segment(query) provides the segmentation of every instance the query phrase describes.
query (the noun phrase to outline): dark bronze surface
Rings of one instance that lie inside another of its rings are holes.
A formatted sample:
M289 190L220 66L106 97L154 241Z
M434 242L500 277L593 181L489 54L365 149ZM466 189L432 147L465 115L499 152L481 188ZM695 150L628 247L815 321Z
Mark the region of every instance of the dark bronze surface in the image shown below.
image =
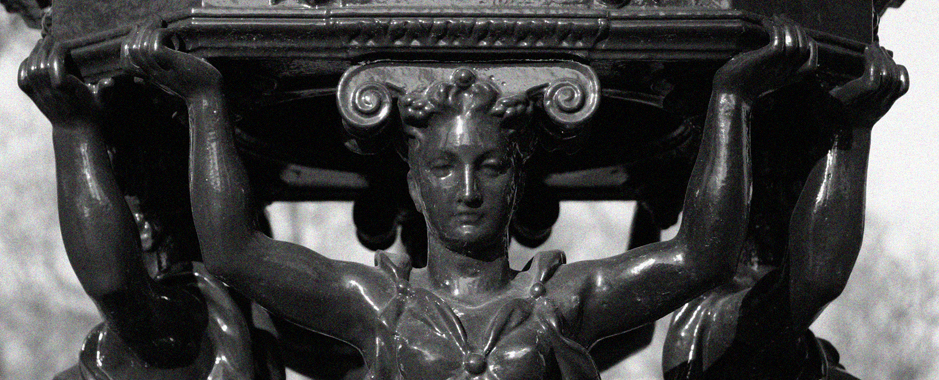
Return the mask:
M249 326L225 288L198 263L195 270L190 263L194 241L187 241L186 226L189 220L151 202L145 203L146 209L133 213L117 181L110 159L105 136L112 120L105 116L116 84L109 80L90 87L68 72L64 50L50 36L41 41L19 69L19 84L52 123L59 199L60 224L67 254L82 287L95 302L105 319L88 337L77 366L61 375L60 379L89 379L122 378L145 379L222 377L255 373Z
M858 252L863 226L863 197L870 128L908 88L908 74L872 41L877 15L903 1L841 2L831 0L639 1L464 1L205 0L32 2L10 0L3 5L42 23L47 36L20 68L20 85L53 123L61 225L68 255L77 276L106 318L82 351L79 364L61 378L284 378L284 364L314 378L597 378L600 371L648 344L654 320L681 306L668 333L663 365L667 378L840 378L836 349L807 331L816 314L843 289ZM539 252L522 271L508 267L507 248L511 239L533 248L545 243L559 214L560 200L639 200L627 253L568 264L560 251ZM387 249L400 233L406 253L377 252L375 267L329 259L300 246L273 240L260 210L274 200L354 200L353 218L359 239L368 249ZM660 243L659 231L676 223L683 212L677 237ZM191 261L200 261L238 292L232 293Z
M871 128L909 88L909 77L905 68L894 63L886 50L875 44L867 48L865 75L830 91L830 99L842 107L828 119L833 123L834 137L827 154L819 158L806 179L797 203L783 214L791 215L787 240L776 241L785 244L783 262L777 266L755 260L743 260L734 280L699 297L676 312L666 339L663 366L667 379L798 379L841 378L843 372L833 348L823 349L808 329L819 313L843 291L859 252L863 235L866 177ZM766 253L749 252L755 259Z
M330 0L319 1L315 0L165 0L144 2L131 0L101 2L92 0L76 0L68 2L54 2L53 13L57 14L52 33L59 39L70 39L123 26L129 26L143 22L156 15L165 19L202 9L221 14L267 13L275 18L281 15L301 14L314 18L321 14L355 13L366 18L387 11L394 13L403 11L416 15L444 15L458 13L463 10L484 14L513 13L536 15L540 13L568 14L591 11L596 14L641 12L685 14L733 10L745 11L762 16L783 15L814 30L861 42L869 42L872 35L871 21L875 11L875 3L871 1L855 1L847 3L835 0L659 0L582 0L560 1L534 0ZM889 2L876 1L876 12L884 9ZM108 14L112 16L104 20L93 17L97 14Z
M715 10L649 9L642 7L602 10L581 7L563 12L538 8L450 9L445 12L425 7L336 7L304 8L286 4L278 7L204 7L166 17L168 45L209 59L229 79L225 90L236 113L239 145L248 152L258 196L265 200L294 200L357 199L372 183L390 183L382 174L403 172L390 153L380 164L351 154L340 147L345 138L334 129L340 121L332 99L341 74L354 65L376 59L422 62L498 62L560 58L589 64L600 80L602 96L593 131L577 155L542 154L534 160L535 181L544 181L551 196L561 199L649 199L653 193L662 215L677 215L695 148L695 127L683 119L705 113L713 72L735 53L760 46L767 41L756 14L733 9ZM88 81L119 72L117 57L120 41L130 28L116 28L68 42L73 63ZM820 42L819 64L823 83L840 83L860 72L861 43L819 32L813 34Z
M713 72L734 54L764 45L768 37L760 26L760 16L781 12L808 25L836 17L838 28L818 28L810 34L819 42L819 69L822 84L840 83L860 74L862 44L870 40L872 17L864 2L836 5L823 1L762 2L670 1L537 3L508 3L495 7L455 3L377 3L217 1L165 1L148 3L79 1L54 3L52 34L68 41L69 60L87 82L119 74L119 44L136 23L159 17L166 26L167 45L209 59L227 78L225 91L236 114L239 146L251 155L245 159L262 200L357 200L370 186L400 186L401 167L387 151L380 163L353 155L340 147L345 138L333 128L341 121L332 101L341 75L352 66L380 59L408 62L499 62L527 60L566 59L589 65L598 76L603 92L595 124L578 155L540 154L534 161L530 182L544 182L546 197L562 199L637 199L655 203L663 226L673 224L681 204L681 189L690 172L697 138L695 125L684 119L705 113ZM171 99L164 100L179 113L182 106ZM98 14L111 15L102 22Z
M675 240L652 244L607 259L565 264L561 253L541 253L524 272L509 269L507 255L510 222L524 162L532 156L537 139L584 133L583 118L566 118L551 114L559 111L574 115L591 100L578 101L576 90L550 91L555 82L571 87L596 88L590 82L575 78L558 81L554 74L504 94L496 76L482 76L485 67L423 71L418 89L399 88L398 113L405 140L401 149L410 166L406 179L412 200L428 224L427 268L413 270L406 256L378 253L378 268L330 260L307 249L267 238L256 226L250 181L237 153L220 72L201 59L166 48L162 29L140 28L123 44L123 65L154 84L185 99L190 113L193 211L204 259L210 270L265 307L311 329L347 341L362 352L371 376L419 378L485 374L516 378L561 376L567 378L597 377L597 371L585 349L598 340L650 322L729 277L742 244L747 221L749 174L747 132L751 105L760 95L792 82L815 68L816 46L800 28L779 19L767 23L772 39L769 46L738 56L718 70L700 150L685 199L685 217ZM348 107L347 130L357 141L377 136L391 98L388 85L366 74L370 68L348 74L339 90L340 107ZM547 123L535 123L533 98L541 101ZM534 128L560 121L561 128ZM427 334L432 330L444 333L439 339ZM562 102L552 112L551 100ZM377 122L361 116L379 115Z

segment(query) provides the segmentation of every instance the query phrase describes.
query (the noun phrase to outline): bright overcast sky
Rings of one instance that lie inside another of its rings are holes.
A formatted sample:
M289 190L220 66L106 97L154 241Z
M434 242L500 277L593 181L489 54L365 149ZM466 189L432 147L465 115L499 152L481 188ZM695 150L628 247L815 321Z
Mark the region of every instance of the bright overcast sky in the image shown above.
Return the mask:
M889 9L881 22L880 33L882 45L895 52L895 60L908 68L911 76L911 88L907 95L899 100L885 118L875 127L870 165L867 203L869 216L886 219L891 229L888 240L893 252L911 252L907 249L919 244L935 247L939 241L939 160L939 109L936 105L936 97L939 92L939 66L935 60L939 57L939 0L907 0L900 9Z

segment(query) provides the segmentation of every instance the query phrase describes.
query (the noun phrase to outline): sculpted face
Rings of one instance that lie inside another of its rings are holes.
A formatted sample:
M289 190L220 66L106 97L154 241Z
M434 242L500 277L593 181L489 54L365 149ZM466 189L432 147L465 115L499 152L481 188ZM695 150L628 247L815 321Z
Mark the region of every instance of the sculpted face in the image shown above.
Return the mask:
M453 251L469 253L498 245L508 246L508 226L512 216L518 183L517 168L513 152L516 148L506 133L499 128L497 118L479 113L463 113L459 115L437 115L432 119L421 140L411 149L409 161L412 167L408 175L409 189L417 207L424 214L431 237L436 237Z

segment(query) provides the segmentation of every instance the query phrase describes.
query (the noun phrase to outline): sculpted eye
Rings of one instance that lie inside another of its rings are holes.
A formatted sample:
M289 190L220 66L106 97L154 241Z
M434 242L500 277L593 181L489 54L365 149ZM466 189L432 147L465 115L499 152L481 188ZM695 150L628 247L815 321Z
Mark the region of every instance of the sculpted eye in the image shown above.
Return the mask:
M432 162L428 166L432 174L439 177L445 177L449 175L452 171L453 165L450 161L446 160L436 160Z
M491 159L483 162L480 168L480 172L485 175L492 176L497 176L503 174L507 171L508 167L507 163L503 160L495 159Z

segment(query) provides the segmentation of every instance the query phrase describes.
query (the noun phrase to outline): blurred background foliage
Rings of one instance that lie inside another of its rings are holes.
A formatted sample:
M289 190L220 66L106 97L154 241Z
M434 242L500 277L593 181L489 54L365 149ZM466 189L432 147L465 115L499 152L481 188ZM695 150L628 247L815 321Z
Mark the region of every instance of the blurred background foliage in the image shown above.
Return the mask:
M875 134L874 161L880 155L888 158L885 164L872 161L870 209L862 252L845 293L824 312L813 327L818 335L832 341L842 354L842 361L853 374L865 379L939 379L939 281L938 243L939 197L938 164L926 157L935 157L939 133L934 125L938 118L933 104L939 78L929 48L901 47L882 42L904 55L898 61L909 66L913 80L913 91L896 106L913 109L894 113L911 115L914 125L900 125L897 133L881 124L874 131L888 130L887 136ZM84 336L100 319L92 302L85 296L66 259L58 227L50 125L16 86L16 69L38 39L37 31L26 28L21 19L0 13L0 214L0 344L0 379L18 380L47 379L75 363ZM370 263L373 255L356 243L349 204L329 203L325 204L274 204L269 210L276 235L327 253L345 252L344 259ZM565 250L572 261L621 252L625 246L632 205L620 203L565 203L553 236L544 246ZM602 375L604 379L661 379L659 364L666 319L659 321L653 346ZM938 0L919 0L906 3L900 11L921 15L918 22L895 22L897 31L932 28L906 38L920 38L923 47L935 43L921 36L936 36ZM512 263L519 268L534 251L512 247ZM889 153L877 153L885 144L891 153L898 148L907 161L893 160ZM882 124L902 124L889 116ZM908 188L899 187L904 181L917 181ZM897 143L904 133L916 137ZM903 179L905 170L914 174Z

